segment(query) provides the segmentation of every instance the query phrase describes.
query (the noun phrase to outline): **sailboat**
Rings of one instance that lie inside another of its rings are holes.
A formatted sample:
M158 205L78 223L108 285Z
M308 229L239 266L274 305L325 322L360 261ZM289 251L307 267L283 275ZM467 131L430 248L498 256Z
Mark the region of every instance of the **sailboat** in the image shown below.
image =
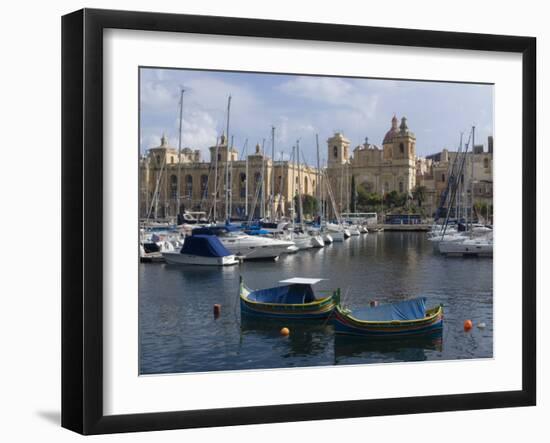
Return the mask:
M492 230L484 227L480 229L474 225L473 220L473 156L472 161L470 185L470 197L467 205L463 200L461 203L466 209L465 213L466 221L464 228L464 232L459 232L460 225L457 226L457 232L449 236L445 235L448 227L451 208L457 196L460 198L460 193L458 191L462 185L462 180L454 180L449 201L449 207L446 219L440 237L435 236L436 242L438 239L437 247L440 253L447 256L469 256L492 257L493 253L493 241ZM470 140L474 147L475 133L475 126L472 126L471 137L466 144L466 148L460 160L457 177L461 177L464 166ZM458 219L460 212L460 203L457 202L455 211ZM470 215L468 224L468 209Z

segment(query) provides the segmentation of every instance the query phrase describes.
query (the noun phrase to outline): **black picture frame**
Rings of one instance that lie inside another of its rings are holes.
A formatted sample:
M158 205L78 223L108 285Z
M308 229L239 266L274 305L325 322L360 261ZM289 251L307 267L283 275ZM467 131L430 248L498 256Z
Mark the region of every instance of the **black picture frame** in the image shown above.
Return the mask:
M342 418L525 406L536 405L536 38L525 37L401 29L191 15L83 9L64 16L62 20L62 426L82 434L95 434ZM103 116L103 31L108 28L307 40L508 52L522 54L523 83L522 112L523 205L522 210L522 389L514 391L314 403L274 405L107 416L103 414L102 270Z

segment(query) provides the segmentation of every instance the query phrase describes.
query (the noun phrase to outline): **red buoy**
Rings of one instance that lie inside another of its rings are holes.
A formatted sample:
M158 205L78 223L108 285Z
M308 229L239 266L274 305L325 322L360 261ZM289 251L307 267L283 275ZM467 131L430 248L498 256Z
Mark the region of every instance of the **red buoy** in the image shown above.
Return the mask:
M473 325L472 321L470 320L465 320L464 323L464 331L470 331L472 329Z
M214 317L217 318L220 316L221 312L221 305L219 304L214 304L213 309Z
M287 327L283 327L282 329L281 327L280 334L283 336L289 336L290 332L290 331Z

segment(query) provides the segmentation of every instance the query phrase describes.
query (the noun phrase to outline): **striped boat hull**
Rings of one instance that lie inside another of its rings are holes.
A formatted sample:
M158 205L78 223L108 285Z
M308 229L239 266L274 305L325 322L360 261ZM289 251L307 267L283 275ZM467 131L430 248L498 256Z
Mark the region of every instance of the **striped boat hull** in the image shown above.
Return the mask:
M344 312L339 308L335 309L333 317L333 321L335 333L340 334L357 335L375 337L395 337L419 335L432 333L443 327L443 311L441 306L428 311L428 315L425 319L406 321L383 321L379 322L367 321L363 321L355 319L351 315Z
M329 296L311 303L301 304L275 304L255 302L247 300L247 296L250 291L243 285L240 291L240 300L241 314L247 316L263 318L296 319L296 320L325 319L331 315L335 307L335 303L333 297Z

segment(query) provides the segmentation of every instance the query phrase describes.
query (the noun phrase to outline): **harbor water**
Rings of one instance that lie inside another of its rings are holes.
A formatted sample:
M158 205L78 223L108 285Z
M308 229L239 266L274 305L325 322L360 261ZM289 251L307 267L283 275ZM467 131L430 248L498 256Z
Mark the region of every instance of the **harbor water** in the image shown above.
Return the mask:
M279 257L279 262L251 261L225 268L144 263L139 265L139 310L140 374L148 374L219 371L270 368L484 358L491 358L493 354L493 260L485 258L449 258L435 253L432 244L423 232L384 232L353 237L343 242ZM443 330L441 336L393 340L374 340L365 338L336 336L330 321L293 323L276 320L253 321L241 319L239 301L239 276L253 289L276 286L278 281L292 277L315 277L327 279L313 287L318 292L341 288L343 304L350 308L366 306L372 300L385 303L421 296L427 297L427 307L442 303L444 307ZM466 319L472 320L475 328L465 333L462 325ZM212 311L215 304L221 304L221 315L216 319ZM284 325L290 329L289 337L282 337L279 332ZM476 327L485 322L485 328Z

